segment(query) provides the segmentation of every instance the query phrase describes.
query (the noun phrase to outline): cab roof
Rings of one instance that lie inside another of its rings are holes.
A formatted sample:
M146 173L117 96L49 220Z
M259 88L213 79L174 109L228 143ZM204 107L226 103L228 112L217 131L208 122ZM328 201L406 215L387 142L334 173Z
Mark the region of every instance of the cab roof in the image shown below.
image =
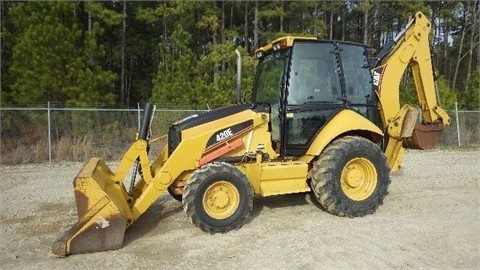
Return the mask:
M344 44L348 44L358 46L362 46L368 48L371 46L364 44L355 42L345 41L334 40L322 39L316 37L294 36L284 36L274 40L268 44L255 50L254 54L254 58L258 59L262 57L266 54L273 50L276 50L284 48L292 47L295 41L317 41L332 42L336 42Z
M259 58L260 58L265 54L272 50L276 50L282 48L290 47L293 46L294 41L306 41L319 40L319 39L315 37L311 37L289 36L285 36L276 39L270 43L266 45L255 50L254 57L258 59Z

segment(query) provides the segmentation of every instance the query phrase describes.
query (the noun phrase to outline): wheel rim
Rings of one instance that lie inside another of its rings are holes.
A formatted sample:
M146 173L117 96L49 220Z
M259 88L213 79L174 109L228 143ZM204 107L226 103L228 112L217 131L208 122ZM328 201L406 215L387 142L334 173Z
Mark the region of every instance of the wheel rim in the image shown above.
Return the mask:
M342 171L341 178L341 185L342 189L346 196L355 201L360 201L368 198L374 192L377 185L377 173L376 169L374 165L370 160L363 158L356 158L351 160L347 163Z
M232 183L225 181L218 181L209 186L205 192L203 198L203 203L204 209L207 214L213 218L218 219L224 219L229 217L236 211L239 206L240 202L240 195L236 187Z

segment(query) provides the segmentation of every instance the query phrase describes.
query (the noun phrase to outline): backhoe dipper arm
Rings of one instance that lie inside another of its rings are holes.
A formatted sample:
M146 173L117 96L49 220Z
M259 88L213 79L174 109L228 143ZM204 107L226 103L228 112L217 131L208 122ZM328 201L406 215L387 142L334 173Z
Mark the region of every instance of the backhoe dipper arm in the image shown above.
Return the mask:
M408 105L400 107L399 85L406 68L411 67L418 99L423 118L422 129L440 131L451 122L447 113L439 107L437 94L435 90L434 77L428 38L431 27L429 20L424 14L418 12L410 18L405 29L383 49L379 53L373 64L374 67L372 71L374 88L378 96L380 113L384 127L388 135L388 141L385 153L392 172L398 170L403 160L404 144L405 139L415 140L414 132L418 127L417 121L418 110ZM418 146L418 143L413 143L417 148L426 149L427 147ZM434 140L433 137L426 140Z

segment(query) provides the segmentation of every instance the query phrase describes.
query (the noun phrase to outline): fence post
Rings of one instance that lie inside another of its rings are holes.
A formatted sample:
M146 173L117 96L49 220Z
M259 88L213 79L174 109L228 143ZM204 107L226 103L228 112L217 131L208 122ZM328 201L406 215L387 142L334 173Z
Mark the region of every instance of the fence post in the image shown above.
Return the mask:
M52 156L51 139L51 125L50 108L50 103L48 100L47 105L47 113L48 131L48 144L49 160L49 164L52 164Z
M141 104L137 103L137 129L139 132L140 128L141 116L140 105Z
M459 121L458 110L457 101L455 101L455 112L456 122L457 134L457 138L458 146L461 146L460 132Z

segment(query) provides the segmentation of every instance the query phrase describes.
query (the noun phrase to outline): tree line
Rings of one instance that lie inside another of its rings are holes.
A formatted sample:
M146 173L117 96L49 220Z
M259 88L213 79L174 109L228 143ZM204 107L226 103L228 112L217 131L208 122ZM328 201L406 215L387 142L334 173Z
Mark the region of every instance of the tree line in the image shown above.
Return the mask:
M236 48L242 54L242 87L245 91L252 86L255 62L251 56L254 49L282 35L299 35L344 40L369 44L377 51L400 31L410 15L420 10L432 20L432 57L438 79L437 84L447 109L456 99L462 108L479 109L480 68L479 34L480 24L480 5L478 1L389 1L371 0L349 1L143 1L100 1L29 1L25 2L1 1L1 106L24 106L48 102L71 106L104 106L129 107L148 101L164 106L185 106L201 108L225 106L234 102L236 77ZM409 101L413 96L413 81L408 75L402 82L402 98Z

